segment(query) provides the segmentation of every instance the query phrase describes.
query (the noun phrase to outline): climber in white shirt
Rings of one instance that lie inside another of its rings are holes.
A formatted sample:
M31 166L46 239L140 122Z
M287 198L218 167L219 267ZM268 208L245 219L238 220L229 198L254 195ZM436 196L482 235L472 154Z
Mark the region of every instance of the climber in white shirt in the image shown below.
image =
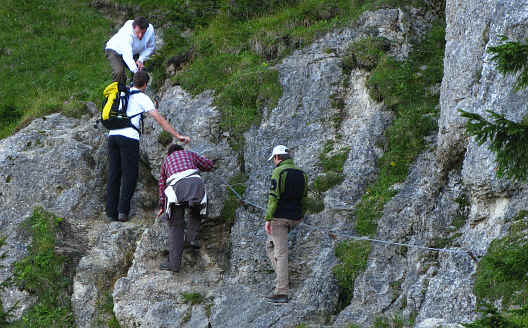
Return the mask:
M106 57L109 61L112 68L112 80L126 86L125 64L133 74L144 68L144 63L155 50L155 35L153 26L143 17L139 17L133 20L128 20L112 38L106 43L105 52Z

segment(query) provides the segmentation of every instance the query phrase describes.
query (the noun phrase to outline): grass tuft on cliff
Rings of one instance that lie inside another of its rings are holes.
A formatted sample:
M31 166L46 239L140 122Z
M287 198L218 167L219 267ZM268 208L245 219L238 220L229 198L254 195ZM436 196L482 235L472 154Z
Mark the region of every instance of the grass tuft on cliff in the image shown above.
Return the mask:
M355 207L356 231L362 235L375 235L377 228L377 220L382 216L384 206L396 193L390 186L404 181L408 174L409 168L416 158L426 147L425 137L437 131L436 118L438 113L439 93L431 91L441 83L443 72L444 41L445 31L444 22L436 22L423 41L415 47L407 60L401 62L387 55L382 55L378 60L378 64L372 71L367 83L371 96L379 101L383 101L395 114L395 118L385 134L386 143L384 153L377 164L379 171L376 181L369 186L360 201Z
M358 275L366 269L368 256L370 252L371 246L369 241L347 241L339 244L338 245L335 250L335 256L342 262L333 268L333 272L339 288L339 299L338 310L340 311L348 305L353 297L354 287L354 282Z
M521 210L512 220L508 235L491 243L485 256L480 261L475 276L473 291L477 297L477 306L482 315L478 320L464 326L470 328L493 328L497 327L516 328L523 328L528 326L528 243L525 238L528 228L527 211ZM499 306L503 310L498 310L495 306Z
M42 328L46 327L74 327L73 313L71 307L70 298L72 283L64 274L64 267L67 259L55 252L57 226L63 221L54 215L45 211L41 208L36 208L26 224L32 235L32 242L26 257L14 264L13 271L13 282L18 287L38 297L38 301L24 313L21 319L12 323L8 327Z

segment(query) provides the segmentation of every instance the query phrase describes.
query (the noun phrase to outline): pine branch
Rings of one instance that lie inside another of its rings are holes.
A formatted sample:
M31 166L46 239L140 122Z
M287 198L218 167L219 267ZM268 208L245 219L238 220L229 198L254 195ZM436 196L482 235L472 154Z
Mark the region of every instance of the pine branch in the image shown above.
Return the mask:
M490 59L495 62L500 73L506 74L511 73L513 74L520 73L515 85L515 90L518 91L527 87L528 87L528 44L525 44L518 41L509 41L496 47L489 47L488 53L495 55ZM502 35L501 40L503 41L507 41L506 37Z
M528 177L528 126L522 123L518 123L508 120L504 116L488 110L494 122L488 121L481 116L477 114L459 110L462 117L468 118L466 125L466 129L469 135L473 136L479 145L489 142L489 149L496 154L497 166L496 170L499 177L505 177L512 180L521 181L526 181Z

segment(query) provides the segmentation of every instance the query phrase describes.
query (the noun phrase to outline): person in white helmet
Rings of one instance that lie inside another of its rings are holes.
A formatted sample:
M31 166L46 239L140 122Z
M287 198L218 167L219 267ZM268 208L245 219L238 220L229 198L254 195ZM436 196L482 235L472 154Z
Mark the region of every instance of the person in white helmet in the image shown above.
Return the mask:
M276 273L276 286L273 294L267 297L266 300L273 303L287 303L289 282L288 273L288 232L300 222L304 216L306 208L306 201L308 185L308 179L306 174L294 165L293 159L290 157L289 150L285 145L279 145L273 148L271 157L267 160L272 160L276 166L272 173L270 190L265 218L265 230L268 235L268 240L266 244L267 254Z

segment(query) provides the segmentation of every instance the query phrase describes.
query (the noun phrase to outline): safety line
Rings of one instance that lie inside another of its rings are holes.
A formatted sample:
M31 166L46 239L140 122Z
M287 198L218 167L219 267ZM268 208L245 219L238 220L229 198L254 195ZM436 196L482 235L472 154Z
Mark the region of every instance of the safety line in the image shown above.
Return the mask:
M463 253L467 254L476 262L478 262L476 258L470 250L466 249L453 249L437 248L415 245L390 241L375 239L362 236L353 235L334 231L327 229L311 225L304 222L300 222L297 226L304 226L312 230L324 231L330 235L334 240L336 236L344 237L343 238L361 241L367 241L380 243L388 245L393 245L426 250L433 251L451 253ZM243 199L241 195L229 184L224 181L224 183L233 193L241 202L249 205L260 210L265 211L266 209L250 201Z

